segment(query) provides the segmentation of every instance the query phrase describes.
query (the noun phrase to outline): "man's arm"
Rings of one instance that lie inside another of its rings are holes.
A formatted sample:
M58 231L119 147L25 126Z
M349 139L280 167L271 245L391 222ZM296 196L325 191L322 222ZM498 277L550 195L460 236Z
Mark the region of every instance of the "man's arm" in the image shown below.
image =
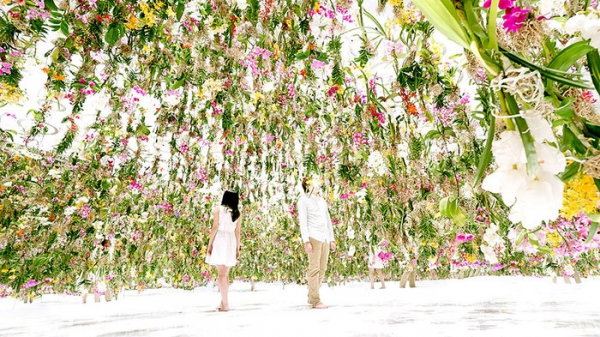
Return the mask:
M306 198L303 196L301 196L298 201L298 210L300 227L301 235L303 242L305 243L309 242L308 221L307 207L306 202Z

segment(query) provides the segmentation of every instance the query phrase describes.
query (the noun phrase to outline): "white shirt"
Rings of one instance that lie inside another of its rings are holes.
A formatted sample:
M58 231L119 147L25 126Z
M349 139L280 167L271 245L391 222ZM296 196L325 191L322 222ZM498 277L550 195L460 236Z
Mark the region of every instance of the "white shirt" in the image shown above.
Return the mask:
M309 237L322 242L334 242L334 237L332 224L328 210L326 201L321 197L314 195L310 195L303 194L298 201L298 209L302 239L305 243L309 241Z

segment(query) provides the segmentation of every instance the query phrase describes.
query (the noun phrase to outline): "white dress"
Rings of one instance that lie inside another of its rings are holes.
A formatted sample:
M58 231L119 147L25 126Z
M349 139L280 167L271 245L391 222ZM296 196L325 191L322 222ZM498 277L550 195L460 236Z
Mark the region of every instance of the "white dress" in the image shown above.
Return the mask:
M230 210L224 206L219 206L219 225L218 230L214 238L212 253L211 255L207 254L205 262L210 265L223 265L231 267L237 265L236 252L236 248L237 242L235 234L235 230L240 217L233 223Z

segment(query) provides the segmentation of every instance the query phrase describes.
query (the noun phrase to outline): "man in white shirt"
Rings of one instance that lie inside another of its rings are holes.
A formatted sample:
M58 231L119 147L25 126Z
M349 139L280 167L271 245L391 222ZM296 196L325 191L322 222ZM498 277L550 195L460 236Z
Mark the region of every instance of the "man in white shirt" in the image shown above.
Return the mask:
M300 225L302 239L305 245L305 250L309 256L309 262L307 278L309 290L308 297L308 302L316 309L325 309L328 307L320 301L319 288L324 278L330 247L333 252L336 247L334 240L333 228L328 210L326 201L320 196L320 183L318 179L313 179L309 190L307 180L303 181L302 185L304 192L299 199L298 204L298 210Z

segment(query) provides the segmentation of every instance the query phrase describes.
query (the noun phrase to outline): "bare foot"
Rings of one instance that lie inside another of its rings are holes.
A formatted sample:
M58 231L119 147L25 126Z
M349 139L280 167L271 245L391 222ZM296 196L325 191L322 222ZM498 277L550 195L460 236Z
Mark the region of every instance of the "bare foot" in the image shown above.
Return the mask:
M379 288L381 289L386 289L386 286L384 285Z
M312 306L313 309L326 309L329 307L320 302L317 303Z
M374 289L374 285L370 285L372 286L369 288Z

